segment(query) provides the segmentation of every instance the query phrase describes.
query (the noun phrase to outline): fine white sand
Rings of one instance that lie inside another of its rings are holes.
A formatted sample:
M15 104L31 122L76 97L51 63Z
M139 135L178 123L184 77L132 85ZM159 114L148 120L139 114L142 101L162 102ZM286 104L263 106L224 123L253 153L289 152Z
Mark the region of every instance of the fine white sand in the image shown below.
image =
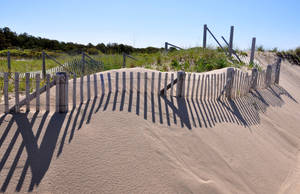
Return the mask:
M177 100L169 98L151 97L150 92L145 95L141 93L139 97L135 90L132 95L132 103L130 103L130 93L126 92L122 98L122 92L106 94L83 104L67 114L59 114L52 112L48 114L31 112L27 114L7 115L0 118L1 127L0 134L0 189L9 193L17 191L24 192L30 191L41 193L212 193L300 193L300 155L299 151L300 135L300 68L284 61L281 68L280 87L275 86L238 99L231 103L225 100L221 103L212 101L205 103L192 99ZM261 56L257 58L264 64L271 63L267 60L274 60L274 56Z

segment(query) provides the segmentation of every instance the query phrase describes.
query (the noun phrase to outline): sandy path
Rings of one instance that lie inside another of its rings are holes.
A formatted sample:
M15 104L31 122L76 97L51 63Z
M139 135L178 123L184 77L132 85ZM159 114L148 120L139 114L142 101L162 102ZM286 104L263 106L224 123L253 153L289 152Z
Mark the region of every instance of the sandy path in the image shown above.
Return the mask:
M232 102L225 101L219 102L212 101L200 102L195 99L187 99L163 98L143 93L137 94L136 89L131 93L113 92L84 103L67 114L43 113L36 113L9 115L0 118L1 125L0 136L0 186L2 191L11 192L18 191L25 192L29 191L48 193L278 193L299 193L299 142L300 134L298 121L300 117L300 96L299 89L300 71L298 67L292 67L284 62L280 82L281 87L273 87L236 100Z

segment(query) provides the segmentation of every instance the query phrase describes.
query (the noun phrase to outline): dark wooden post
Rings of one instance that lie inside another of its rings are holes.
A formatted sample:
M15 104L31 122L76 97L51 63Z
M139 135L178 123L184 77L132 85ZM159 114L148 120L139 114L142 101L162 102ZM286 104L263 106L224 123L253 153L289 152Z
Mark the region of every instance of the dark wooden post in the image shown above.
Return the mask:
M275 83L278 84L279 84L280 73L281 65L281 58L278 58L276 62L276 66L275 77Z
M250 57L250 63L251 65L254 61L255 49L256 39L257 38L253 37L252 42L251 52Z
M63 113L68 112L68 93L67 95L68 90L68 86L67 81L68 83L67 77L67 73L65 72L57 72L56 74L57 78L58 76L56 85L58 93L57 95L56 93L56 98L59 98L55 101L59 104L57 104L58 109L57 112Z
M234 75L235 73L234 68L228 68L227 71L226 89L226 97L229 99L233 98L232 97L232 92L234 80Z
M268 65L267 68L266 73L266 77L265 82L266 88L270 86L271 84L272 69L272 65Z
M180 97L184 96L184 91L185 77L185 73L184 71L180 71L178 72L177 73L177 84L176 93L176 97Z
M203 49L207 48L206 47L207 31L207 24L204 25L203 38Z
M255 90L257 87L257 82L258 74L258 70L255 68L252 69L251 82L251 89Z
M233 40L234 30L234 26L231 26L230 32L229 45L229 49L228 47L229 51L229 56L232 56L233 50Z
M9 75L11 72L11 66L10 55L10 51L8 51L7 54L7 63Z

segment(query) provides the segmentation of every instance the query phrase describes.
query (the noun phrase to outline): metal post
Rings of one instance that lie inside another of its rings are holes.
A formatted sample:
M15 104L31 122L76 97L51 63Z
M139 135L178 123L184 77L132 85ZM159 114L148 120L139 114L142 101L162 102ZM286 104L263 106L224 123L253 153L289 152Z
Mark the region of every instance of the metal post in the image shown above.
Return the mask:
M252 41L251 53L250 58L250 64L252 64L254 60L255 50L256 38L254 37L253 36Z
M68 98L66 98L66 93L68 85L66 84L68 80L67 79L67 73L65 72L57 72L56 75L58 78L58 83L56 83L58 88L58 95L55 97L59 99L57 100L58 106L58 112L63 113L67 112L68 110Z
M231 26L230 32L229 45L229 49L228 47L229 51L229 55L231 58L233 51L233 38L234 30L234 26Z
M185 82L185 73L184 71L181 71L177 72L177 84L176 93L176 97L181 97L185 94L183 94L183 90Z
M207 24L204 25L203 38L203 48L205 49L206 48L206 44L207 32Z
M45 57L45 53L43 50L42 55L42 74L44 81L46 78L46 68Z
M9 75L11 72L11 66L10 55L10 51L8 51L7 54L7 63Z

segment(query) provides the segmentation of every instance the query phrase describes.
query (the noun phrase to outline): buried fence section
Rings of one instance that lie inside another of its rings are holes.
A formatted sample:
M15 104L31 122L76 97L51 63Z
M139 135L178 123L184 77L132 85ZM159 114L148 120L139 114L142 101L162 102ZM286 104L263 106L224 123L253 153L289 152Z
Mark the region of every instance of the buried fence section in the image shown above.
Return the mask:
M77 91L81 102L82 104L84 99L89 101L92 96L97 98L99 90L104 95L106 91L111 92L119 92L119 85L122 92L127 91L126 84L127 80L126 76L129 77L129 88L130 92L136 91L140 93L142 92L146 93L151 87L151 94L155 93L172 96L192 98L203 100L212 100L219 99L224 97L231 98L241 97L248 94L250 89L262 89L278 82L279 78L280 63L276 63L267 67L267 70L259 71L254 68L250 74L235 68L227 68L227 72L217 71L206 73L186 73L182 71L177 72L177 76L172 72L151 72L151 76L149 72L129 72L129 76L124 71L116 71L112 74L108 72L97 74L91 74L92 78L88 75L80 77L79 86L77 84L77 81L75 73L70 81L71 86L70 90L73 96L69 98L72 102L74 108L76 106ZM20 79L20 74L15 72L14 81L11 87L9 80L9 72L4 73L4 102L5 112L13 111L18 112L23 105L26 105L26 111L30 111L30 101L35 100L36 111L41 110L40 95L45 91L45 102L43 97L41 98L43 108L45 107L46 111L50 111L50 88L55 84L55 80L51 82L51 75L46 73L46 80L41 82L39 74L35 74L35 79L32 80L35 88L34 93L30 93L31 88L30 84L31 78L29 73L25 73L25 79ZM59 112L67 110L67 108L60 108L59 103L68 102L68 93L67 89L64 93L66 100L62 101L60 97L62 92L59 86L54 94L56 101L56 110ZM57 84L64 83L64 87L69 88L69 82L56 77ZM13 92L9 93L8 89L13 87ZM22 81L25 82L25 87L19 83ZM64 80L69 80L67 73ZM25 91L25 95L22 95L21 91ZM151 85L148 87L148 78ZM15 103L11 107L9 103ZM79 87L79 93L76 89ZM13 100L9 101L12 96ZM84 81L88 82L85 85ZM41 83L45 84L42 87Z

